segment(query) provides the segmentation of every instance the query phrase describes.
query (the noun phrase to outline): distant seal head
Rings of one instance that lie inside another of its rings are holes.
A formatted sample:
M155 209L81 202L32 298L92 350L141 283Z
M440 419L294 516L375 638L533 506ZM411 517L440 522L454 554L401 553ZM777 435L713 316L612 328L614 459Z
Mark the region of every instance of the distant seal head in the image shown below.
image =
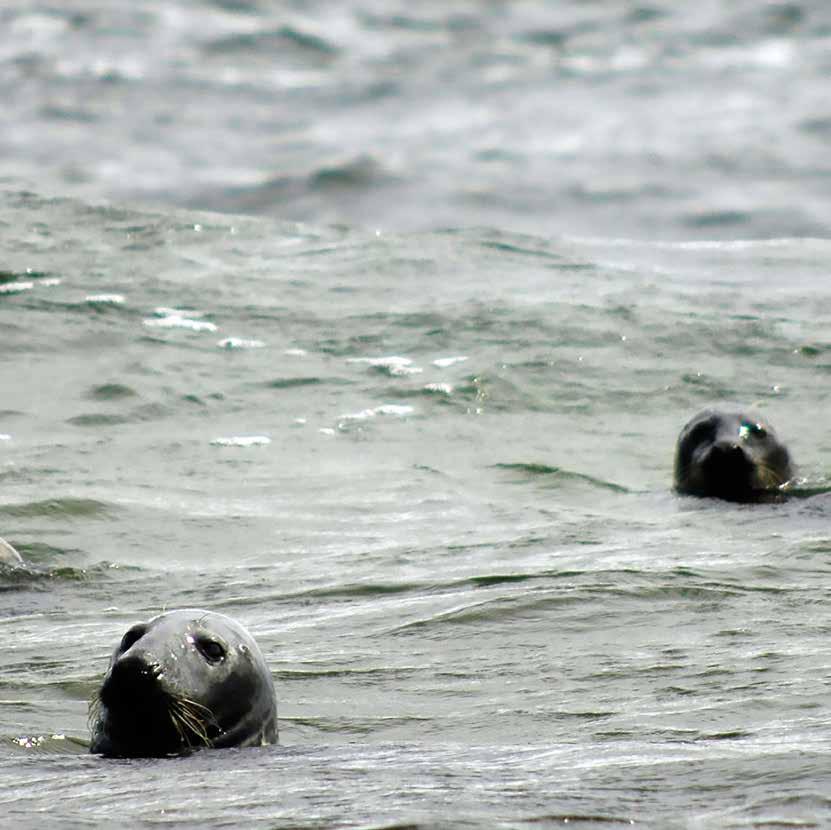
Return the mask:
M4 539L0 538L0 565L18 566L23 564L23 561L19 553L7 542Z
M90 705L91 752L116 757L162 757L205 747L236 747L272 744L277 741L277 719L275 694L271 675L256 642L240 624L225 615L197 609L182 609L166 613L129 628L113 654L102 686Z
M737 410L724 411L713 409L706 409L693 417L683 428L677 442L674 466L674 486L679 493L705 497L714 497L736 502L750 503L775 500L781 496L780 487L794 476L794 472L789 451L777 436L772 426L756 414Z

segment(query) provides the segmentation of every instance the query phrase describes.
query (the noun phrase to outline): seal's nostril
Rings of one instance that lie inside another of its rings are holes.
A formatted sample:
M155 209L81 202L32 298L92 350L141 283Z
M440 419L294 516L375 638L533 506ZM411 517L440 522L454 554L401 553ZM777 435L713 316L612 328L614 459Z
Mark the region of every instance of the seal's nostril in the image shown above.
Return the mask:
M115 659L101 688L100 697L105 706L118 708L141 706L163 697L165 693L160 680L162 673L162 666L148 655L129 653Z
M109 673L109 682L114 684L138 686L153 685L163 673L161 667L155 660L147 659L142 655L127 655L115 661Z
M730 441L721 441L714 444L710 450L709 455L712 461L737 462L746 459L747 455L744 447L740 444L732 440Z

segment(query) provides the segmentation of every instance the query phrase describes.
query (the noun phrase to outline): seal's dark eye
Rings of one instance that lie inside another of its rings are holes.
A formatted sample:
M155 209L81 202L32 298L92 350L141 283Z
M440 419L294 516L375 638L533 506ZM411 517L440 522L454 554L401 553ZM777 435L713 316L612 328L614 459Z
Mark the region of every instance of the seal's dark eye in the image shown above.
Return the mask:
M224 659L226 652L225 647L219 642L204 636L195 637L195 644L207 661L211 663L217 663Z
M143 624L139 624L134 626L125 633L119 647L119 652L123 653L130 649L147 631L147 626Z
M740 428L740 434L743 436L751 436L760 438L764 438L767 434L767 430L760 424L755 422L743 421Z

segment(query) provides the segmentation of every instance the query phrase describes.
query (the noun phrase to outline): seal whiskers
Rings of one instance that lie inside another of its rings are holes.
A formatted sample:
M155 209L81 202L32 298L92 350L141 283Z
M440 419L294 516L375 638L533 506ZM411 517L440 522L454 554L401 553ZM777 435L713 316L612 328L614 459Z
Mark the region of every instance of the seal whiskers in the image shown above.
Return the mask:
M211 710L195 701L184 698L172 697L167 708L172 722L181 738L182 742L191 748L195 746L213 747L213 741L208 734L209 727L219 730L219 725ZM193 744L190 739L192 737L198 738L198 744Z
M782 475L782 471L771 465L761 462L757 465L757 476L763 489L773 489L778 488L788 482L789 478Z

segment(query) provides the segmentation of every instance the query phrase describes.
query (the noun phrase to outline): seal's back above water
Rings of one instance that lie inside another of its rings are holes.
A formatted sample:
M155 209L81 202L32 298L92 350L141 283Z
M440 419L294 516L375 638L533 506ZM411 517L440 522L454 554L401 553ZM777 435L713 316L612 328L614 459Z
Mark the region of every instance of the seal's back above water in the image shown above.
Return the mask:
M674 466L674 485L678 493L708 497L715 497L737 502L755 502L769 500L778 496L780 487L793 477L794 473L789 451L776 434L772 426L757 414L736 410L706 409L694 416L683 428L677 442Z
M102 686L91 705L91 752L120 757L148 757L175 754L194 748L266 745L277 741L277 721L275 695L271 674L255 641L239 623L224 615L197 609L184 609L169 612L129 628L115 651Z

